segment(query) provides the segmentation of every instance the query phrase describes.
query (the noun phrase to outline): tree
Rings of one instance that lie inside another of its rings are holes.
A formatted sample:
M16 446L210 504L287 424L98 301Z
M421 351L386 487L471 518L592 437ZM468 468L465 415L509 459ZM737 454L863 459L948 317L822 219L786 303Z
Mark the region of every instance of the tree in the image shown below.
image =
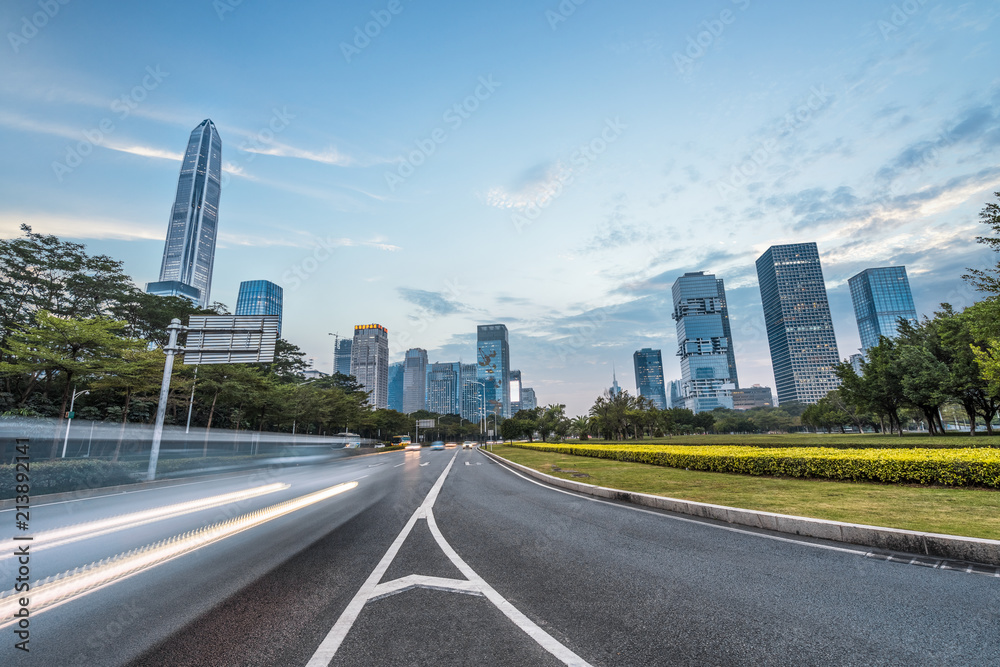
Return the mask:
M968 269L969 273L963 277L979 290L995 295L1000 294L1000 261L995 268L988 271L977 269ZM1000 234L1000 195L1000 191L993 193L999 202L988 202L980 212L980 222L988 226L994 234ZM987 246L996 252L1000 252L1000 236L979 236L976 241Z

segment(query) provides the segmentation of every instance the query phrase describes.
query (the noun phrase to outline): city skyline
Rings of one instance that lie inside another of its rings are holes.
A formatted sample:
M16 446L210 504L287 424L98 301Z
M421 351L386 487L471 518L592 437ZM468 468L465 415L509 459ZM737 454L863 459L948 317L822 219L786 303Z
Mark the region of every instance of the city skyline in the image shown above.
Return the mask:
M580 4L565 21L550 22L544 2L408 7L365 48L346 57L342 49L380 8L304 2L295 9L249 4L179 2L145 7L116 2L65 7L25 42L0 48L0 135L11 157L0 166L0 235L16 237L22 222L121 260L139 287L159 279L168 202L175 198L185 139L201 120L211 118L225 142L220 180L222 205L210 299L234 306L240 281L263 278L284 287L283 333L325 372L333 370L329 333L375 319L389 328L392 359L417 346L436 359L474 361L477 323L504 322L517 365L545 403L565 403L569 414L584 414L617 367L621 386L635 386L630 355L639 348L675 350L669 287L679 274L700 270L725 278L740 385L774 385L754 261L770 245L817 241L839 348L845 354L861 347L847 280L867 267L906 266L917 315L930 314L943 301L963 308L979 297L960 277L967 269L992 266L989 249L975 245L979 211L1000 183L1000 84L983 75L1000 56L993 5L948 1L922 5L898 18L892 4L727 3L733 19L719 35L703 32L719 15L709 6L638 2ZM0 7L0 18L14 32L39 9L35 2L14 0Z

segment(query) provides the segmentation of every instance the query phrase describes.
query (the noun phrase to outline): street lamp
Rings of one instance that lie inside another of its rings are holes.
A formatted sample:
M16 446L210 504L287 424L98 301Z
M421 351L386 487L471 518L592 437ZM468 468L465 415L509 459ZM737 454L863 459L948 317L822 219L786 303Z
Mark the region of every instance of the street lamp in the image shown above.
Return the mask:
M481 382L475 381L470 380L469 383L479 385L484 388L483 389L481 401L481 418L480 422L481 428L481 441L483 441L483 437L485 428L485 384Z
M89 390L85 390L78 392L75 391L75 384L74 387L74 391L72 395L68 421L67 424L61 458L65 458L66 454L71 423L74 415L74 409L75 399L77 396L89 394Z
M334 333L328 332L328 335L331 335L335 337L334 352L333 363L333 367L331 375L335 375L337 372L337 353L338 349L339 333Z

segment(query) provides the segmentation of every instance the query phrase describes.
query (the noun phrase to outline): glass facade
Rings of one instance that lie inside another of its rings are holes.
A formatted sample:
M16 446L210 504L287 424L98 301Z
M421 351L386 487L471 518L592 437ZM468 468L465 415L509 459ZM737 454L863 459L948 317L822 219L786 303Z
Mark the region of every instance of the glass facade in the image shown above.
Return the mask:
M666 409L667 405L663 372L661 351L648 348L634 351L633 359L638 395L648 398L659 409Z
M388 404L388 334L386 328L378 324L368 324L355 326L352 348L351 373L369 394L369 405L377 409L386 408Z
M428 359L426 350L419 348L406 350L404 361L403 411L407 414L427 409L427 397L426 393L427 385Z
M825 397L828 392L839 387L839 382L833 371L840 360L816 242L771 247L756 261L756 265L770 350L778 404L793 401L812 404Z
M521 410L533 410L538 406L534 389L529 387L522 388L521 401Z
M263 280L241 282L235 311L235 315L278 315L278 331L279 337L281 332L281 323L283 295L283 288L269 281Z
M771 388L758 385L753 385L752 387L733 390L734 409L741 410L747 410L759 407L773 407L773 400Z
M160 282L177 281L193 287L199 291L199 304L203 307L209 304L217 232L218 212L221 187L221 139L212 121L207 119L192 131L181 166L175 200L171 213L160 273Z
M511 370L509 379L510 387L510 411L512 416L522 409L521 406L521 370Z
M459 389L460 363L435 363L428 366L427 381L427 390L428 410L443 415L460 414L460 393Z
M510 405L509 382L510 365L507 327L501 323L491 325L479 325L477 329L478 380L485 386L485 410L487 415L495 414L502 418L508 418L510 414Z
M678 355L681 359L681 391L684 407L696 413L720 407L733 408L732 392L738 385L723 281L703 272L692 272L678 278L672 288L674 309L673 317L677 324Z
M670 408L684 408L684 400L681 380L673 380L669 382L669 396Z
M459 380L461 395L460 404L461 418L478 423L480 419L483 400L482 386L478 385L478 365L461 363Z
M334 361L334 372L346 375L351 375L351 359L353 340L349 338L340 338L335 342ZM399 408L401 411L401 403Z
M901 318L917 324L917 316L905 268L904 266L867 269L849 279L849 285L860 335L863 352L878 344L880 337L895 338L898 334L898 320Z
M404 362L395 362L389 365L388 380L388 389L387 408L399 412L403 412L403 386L404 366ZM350 374L350 370L348 365L346 375Z

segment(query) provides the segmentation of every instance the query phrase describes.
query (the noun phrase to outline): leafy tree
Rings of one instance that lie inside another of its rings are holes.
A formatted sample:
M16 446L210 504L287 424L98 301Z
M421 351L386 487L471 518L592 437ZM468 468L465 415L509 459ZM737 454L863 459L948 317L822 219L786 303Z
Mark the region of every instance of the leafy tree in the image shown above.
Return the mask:
M969 269L969 274L962 276L981 291L996 295L1000 294L1000 261L995 268L987 271L978 269ZM994 234L1000 234L1000 195L1000 191L993 193L998 202L988 202L980 212L980 222L988 226ZM1000 252L1000 236L981 236L976 239L978 243L984 244L996 252Z

